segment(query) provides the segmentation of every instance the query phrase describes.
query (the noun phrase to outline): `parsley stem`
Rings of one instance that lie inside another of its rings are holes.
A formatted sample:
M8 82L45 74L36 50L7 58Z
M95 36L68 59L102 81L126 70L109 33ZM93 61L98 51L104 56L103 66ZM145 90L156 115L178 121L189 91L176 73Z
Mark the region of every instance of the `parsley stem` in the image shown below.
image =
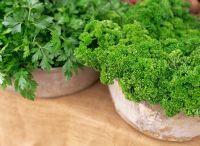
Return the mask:
M62 36L59 37L64 41L66 41L66 39Z
M33 9L29 8L28 13L28 22L30 20L31 10Z
M37 42L35 43L41 50L42 46L38 43Z

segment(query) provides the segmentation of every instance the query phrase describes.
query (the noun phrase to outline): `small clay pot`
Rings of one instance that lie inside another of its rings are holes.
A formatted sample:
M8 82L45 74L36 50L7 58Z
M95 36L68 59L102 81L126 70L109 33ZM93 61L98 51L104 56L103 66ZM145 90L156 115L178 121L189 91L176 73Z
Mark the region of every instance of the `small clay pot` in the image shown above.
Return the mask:
M62 69L63 68L56 68L52 69L51 73L46 72L40 69L37 70L33 72L33 77L34 79L38 84L36 95L37 97L42 98L51 98L58 97L75 93L86 88L98 80L98 73L93 70L89 68L78 69L78 74L76 74L74 73L70 80L66 80L63 74ZM14 87L8 87L8 91L15 92L14 89Z
M195 137L200 136L200 118L198 117L188 117L182 114L179 114L173 117L167 117L164 112L159 105L150 105L144 102L140 103L133 102L126 99L117 81L115 81L115 83L109 87L115 106L116 110L123 119L135 128L144 133L155 138L163 140L172 141L186 141L190 140Z
M198 0L189 0L191 4L191 8L190 9L191 13L195 14L199 14L200 12L200 1Z

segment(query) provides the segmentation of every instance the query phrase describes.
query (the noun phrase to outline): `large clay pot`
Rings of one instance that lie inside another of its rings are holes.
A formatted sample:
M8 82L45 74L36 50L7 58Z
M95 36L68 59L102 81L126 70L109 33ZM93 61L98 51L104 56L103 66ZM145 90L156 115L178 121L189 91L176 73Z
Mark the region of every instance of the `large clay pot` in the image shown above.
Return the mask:
M200 118L198 117L189 117L182 115L184 114L179 114L173 117L167 117L162 109L157 105L151 106L144 102L140 103L133 102L126 99L120 87L116 81L113 85L109 86L110 91L117 111L121 117L131 125L140 131L148 135L158 139L170 141L185 141L190 140L195 137L200 136Z
M33 73L34 80L38 83L38 87L37 89L36 96L40 98L49 98L62 96L71 94L77 92L86 88L98 80L98 73L93 70L89 68L79 69L77 74L74 73L71 79L70 80L66 80L62 72L62 68L56 68L52 69L51 73L49 73L39 69L34 72ZM14 92L14 88L13 87L9 87L8 90Z

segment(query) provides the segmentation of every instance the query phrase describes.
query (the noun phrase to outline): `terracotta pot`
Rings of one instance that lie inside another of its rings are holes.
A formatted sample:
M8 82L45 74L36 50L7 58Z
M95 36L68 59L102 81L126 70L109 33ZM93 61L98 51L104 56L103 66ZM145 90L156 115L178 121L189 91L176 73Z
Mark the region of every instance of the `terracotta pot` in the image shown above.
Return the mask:
M198 0L189 0L191 4L191 6L190 11L195 14L196 14L200 13L200 1Z
M185 141L190 140L195 137L200 136L200 118L198 117L187 117L182 114L179 114L175 116L170 118L165 115L163 110L157 105L151 106L144 102L142 103L138 103L125 99L125 97L120 87L116 81L115 82L115 83L109 87L115 106L116 110L122 118L126 121L131 125L140 131L148 135L158 139L170 141Z
M93 70L89 68L79 69L77 76L75 72L70 80L66 80L62 72L62 68L53 68L50 74L44 71L39 69L34 72L33 71L33 76L36 81L38 84L38 86L36 96L40 98L49 98L62 96L71 94L77 92L86 88L98 80L98 73ZM14 92L14 87L9 87L8 90Z
M130 4L136 4L138 0L123 0L126 2Z

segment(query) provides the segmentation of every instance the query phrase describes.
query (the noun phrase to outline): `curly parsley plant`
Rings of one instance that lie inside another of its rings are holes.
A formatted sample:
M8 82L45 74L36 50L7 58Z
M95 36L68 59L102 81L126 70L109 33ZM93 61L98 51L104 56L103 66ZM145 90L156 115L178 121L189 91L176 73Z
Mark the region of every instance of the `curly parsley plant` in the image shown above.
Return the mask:
M101 21L94 21L87 25L84 32L80 37L81 42L79 47L75 51L76 57L84 64L94 68L100 72L101 76L101 82L107 84L112 84L114 80L118 81L125 95L129 100L139 102L145 101L151 104L159 104L165 111L168 116L173 116L181 112L188 116L200 116L200 24L198 19L189 13L189 5L185 1L179 0L143 0L137 4L128 11L128 18L126 24L122 25L109 20Z

